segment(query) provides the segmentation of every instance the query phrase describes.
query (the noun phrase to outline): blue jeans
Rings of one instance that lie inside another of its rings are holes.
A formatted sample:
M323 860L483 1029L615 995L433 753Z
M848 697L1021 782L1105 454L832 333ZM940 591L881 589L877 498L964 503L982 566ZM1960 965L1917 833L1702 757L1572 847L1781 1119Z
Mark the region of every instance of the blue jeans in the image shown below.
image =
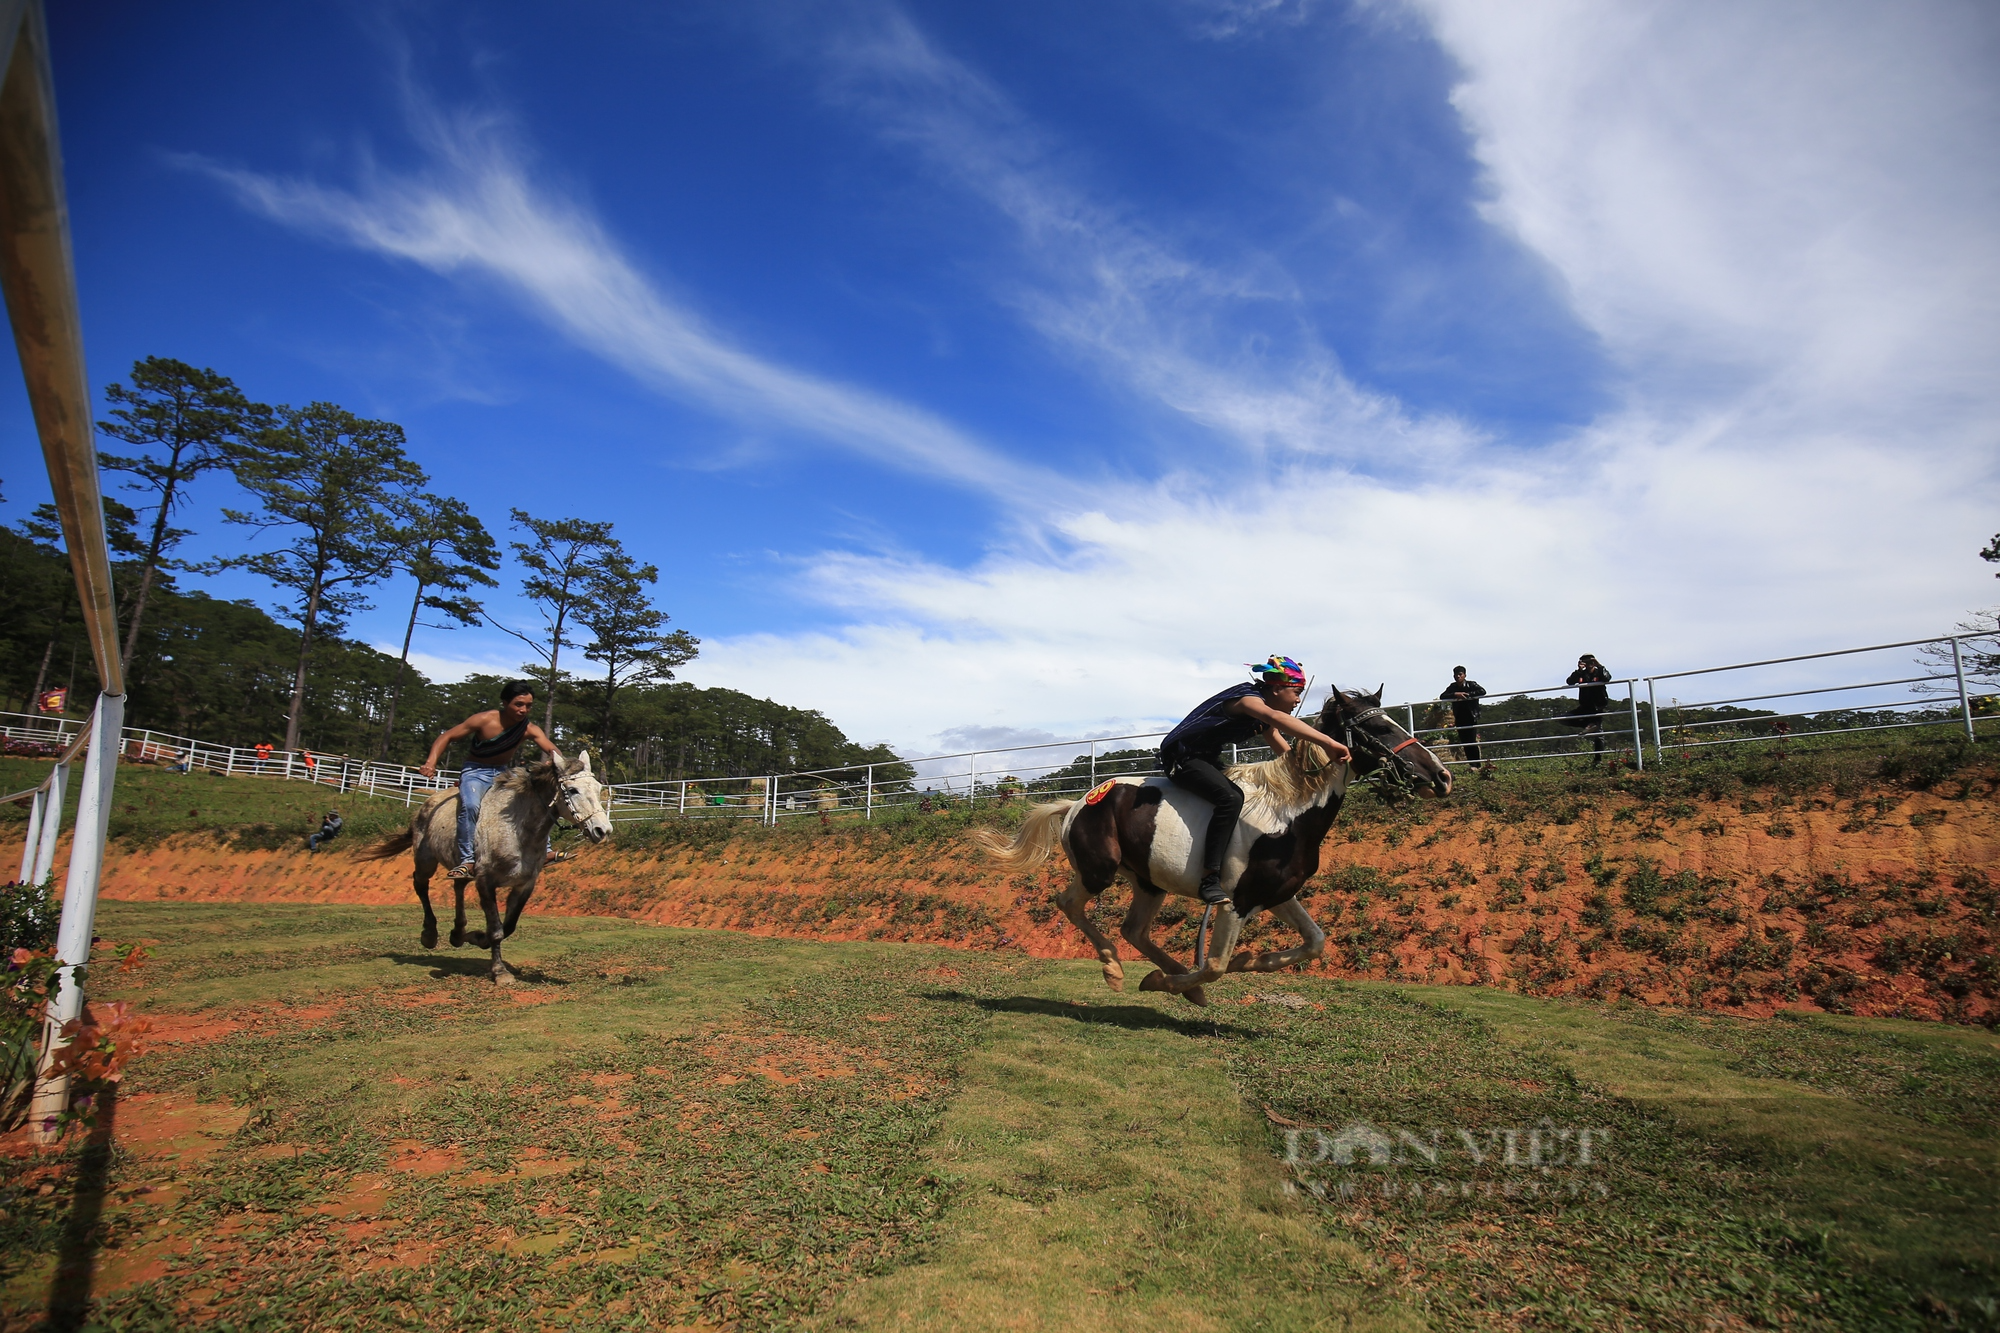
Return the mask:
M498 766L468 765L461 770L459 783L460 807L457 823L457 848L459 865L472 861L475 855L475 833L480 806L487 791L505 770Z

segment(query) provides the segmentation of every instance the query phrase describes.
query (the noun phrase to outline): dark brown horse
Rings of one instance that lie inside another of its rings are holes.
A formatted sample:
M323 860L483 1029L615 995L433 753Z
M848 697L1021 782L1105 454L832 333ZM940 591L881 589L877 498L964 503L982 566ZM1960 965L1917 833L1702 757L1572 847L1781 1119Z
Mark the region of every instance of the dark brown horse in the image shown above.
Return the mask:
M1352 777L1373 774L1392 797L1411 791L1445 796L1452 784L1448 769L1380 708L1381 688L1369 696L1334 689L1317 722L1318 730L1339 737L1353 752L1352 762L1335 764L1320 747L1303 741L1272 761L1232 766L1228 774L1246 793L1241 820L1223 861L1223 881L1233 905L1205 915L1192 970L1151 940L1152 929L1167 895L1196 899L1210 804L1160 777L1118 779L1095 788L1085 799L1038 804L1011 840L983 830L973 836L997 859L1015 870L1042 865L1059 842L1074 869L1070 884L1057 896L1057 905L1096 947L1108 986L1122 990L1123 972L1116 944L1089 920L1086 903L1122 876L1133 884L1135 896L1119 933L1159 968L1141 981L1141 990L1168 990L1205 1005L1204 985L1231 971L1273 971L1309 961L1324 952L1324 935L1296 898L1320 866L1320 846L1337 817ZM1285 951L1238 955L1234 951L1242 923L1263 909L1299 931L1302 943Z

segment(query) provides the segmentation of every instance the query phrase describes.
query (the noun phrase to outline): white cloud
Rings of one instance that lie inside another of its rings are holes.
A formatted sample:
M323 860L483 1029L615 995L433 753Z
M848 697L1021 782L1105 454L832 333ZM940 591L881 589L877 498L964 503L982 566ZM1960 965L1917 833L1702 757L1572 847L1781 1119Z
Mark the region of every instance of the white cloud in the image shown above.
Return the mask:
M1626 674L1938 633L1990 593L1974 550L1993 530L2000 396L1989 371L1996 344L1995 94L1978 61L1993 45L1979 9L1549 3L1494 7L1475 0L1424 0L1418 7L1465 73L1453 95L1487 176L1486 216L1548 261L1625 373L1620 404L1571 439L1532 454L1487 448L1475 426L1422 418L1348 380L1305 328L1276 353L1246 354L1208 331L1292 305L1289 276L1248 260L1237 273L1195 262L1051 165L1059 156L990 83L895 19L835 49L840 95L1012 224L1030 265L999 292L1057 347L1087 350L1109 378L1210 429L1262 468L1186 467L1098 492L1087 509L1070 494L1003 482L1025 535L969 568L836 551L800 559L800 588L847 620L837 631L705 638L687 677L821 708L848 731L935 755L965 737L1143 731L1165 723L1268 651L1286 651L1338 683L1427 696L1461 660L1492 688L1548 683L1585 650ZM521 167L475 134L431 183L371 178L352 194L235 173L245 196L276 215L443 270L472 266L512 282L583 346L727 412L753 412L766 384L785 421L882 458L964 479L1023 473L917 410L756 360L659 295L583 212L539 196Z
M832 553L811 564L812 588L856 622L842 634L709 643L703 671L757 670L822 700L837 719L916 743L954 725L1036 725L1079 736L1124 717L1133 731L1168 722L1238 669L1215 650L1287 651L1349 686L1388 679L1391 696L1433 693L1462 659L1495 688L1555 681L1578 651L1595 651L1620 672L1653 672L1943 632L1988 586L1972 553L1993 527L2000 400L1989 369L1996 348L1995 117L1981 10L1557 3L1496 7L1473 0L1434 0L1420 6L1465 73L1454 95L1488 176L1487 216L1547 259L1568 283L1577 311L1626 367L1623 403L1574 438L1533 457L1482 450L1449 423L1416 423L1300 355L1291 381L1182 347L1180 329L1251 291L1181 260L1060 180L1037 137L986 83L896 23L839 56L849 79L873 78L862 105L1019 226L1025 247L1046 259L1044 286L1021 303L1050 338L1099 350L1109 371L1242 442L1278 442L1291 451L1259 484L1204 493L1187 480L1106 495L1101 512L1051 517L1073 555L999 551L971 571ZM1312 446L1342 458L1384 449L1383 426L1429 444L1454 470L1404 469L1398 484L1311 467ZM922 682L881 672L883 662L921 664Z
M520 653L510 657L500 656L466 657L432 653L413 648L409 659L412 666L434 683L455 683L477 674L497 675L511 678L519 673ZM379 642L373 645L378 651L393 657L401 655L401 643Z
M1991 6L1943 2L1911 7L1801 0L1754 4L1553 0L1497 6L1477 0L1411 0L1465 71L1453 95L1489 177L1486 215L1547 258L1567 281L1578 311L1633 368L1641 394L1701 392L1690 376L1732 387L1749 403L1891 428L1931 400L1990 400L1992 355L2000 328L2000 250L1992 220L2000 210L2000 88L1990 63L2000 25Z
M432 160L425 172L399 176L367 166L352 191L188 158L187 163L229 186L245 204L278 221L442 273L471 272L497 281L526 300L566 337L655 387L740 421L790 429L896 466L1016 501L1062 494L1068 482L996 453L934 414L879 394L774 363L736 345L658 287L586 210L537 185L501 126L489 117L433 115L419 106L412 119Z

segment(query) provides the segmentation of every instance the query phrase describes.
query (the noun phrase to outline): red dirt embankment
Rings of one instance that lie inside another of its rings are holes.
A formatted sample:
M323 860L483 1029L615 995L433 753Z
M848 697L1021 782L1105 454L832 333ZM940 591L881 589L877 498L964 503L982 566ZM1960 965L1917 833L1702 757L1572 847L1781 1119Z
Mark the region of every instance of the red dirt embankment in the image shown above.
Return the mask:
M2000 1013L2000 970L1992 947L2000 905L2000 820L1990 782L1960 800L1899 791L1666 805L1608 799L1536 822L1442 804L1417 812L1417 822L1342 824L1330 838L1307 904L1331 937L1323 969L1336 975L1455 984L1764 1012L1785 1007L1992 1023ZM536 913L616 915L667 924L810 938L912 940L1080 959L1091 952L1048 900L1066 872L1059 858L1034 875L1001 875L958 835L838 824L826 829L743 830L728 840L676 842L629 835L548 870L532 907ZM352 845L327 853L239 851L192 838L134 850L114 846L105 866L108 899L409 904L407 862L362 862ZM1192 926L1169 909L1162 942L1187 950ZM1263 917L1249 931L1284 945ZM1125 894L1112 891L1106 917L1115 920ZM448 908L450 892L439 878L436 902Z

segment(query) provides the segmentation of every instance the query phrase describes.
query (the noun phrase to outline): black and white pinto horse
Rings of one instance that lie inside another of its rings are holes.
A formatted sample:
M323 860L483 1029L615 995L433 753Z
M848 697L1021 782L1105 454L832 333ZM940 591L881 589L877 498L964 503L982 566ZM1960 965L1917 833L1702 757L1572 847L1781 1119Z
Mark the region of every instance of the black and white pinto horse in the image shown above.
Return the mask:
M1269 972L1308 962L1324 953L1325 936L1296 898L1319 868L1321 845L1336 819L1354 777L1372 777L1393 800L1408 792L1448 795L1453 781L1447 768L1381 709L1381 688L1368 696L1335 688L1322 711L1316 727L1349 747L1352 760L1337 764L1316 744L1295 740L1288 753L1268 761L1231 766L1228 774L1246 794L1241 819L1224 859L1222 879L1233 906L1205 911L1192 970L1152 941L1152 931L1167 895L1196 899L1211 804L1161 777L1116 779L1096 787L1086 798L1037 805L1011 840L985 830L973 836L991 855L1012 869L1029 869L1045 863L1059 842L1073 869L1071 880L1055 902L1096 948L1108 987L1122 991L1124 976L1116 944L1088 918L1087 902L1122 877L1133 885L1133 901L1120 930L1125 941L1159 968L1141 980L1141 990L1165 990L1205 1006L1204 986L1231 971ZM1284 951L1238 955L1236 945L1243 923L1262 909L1299 931L1303 942Z

